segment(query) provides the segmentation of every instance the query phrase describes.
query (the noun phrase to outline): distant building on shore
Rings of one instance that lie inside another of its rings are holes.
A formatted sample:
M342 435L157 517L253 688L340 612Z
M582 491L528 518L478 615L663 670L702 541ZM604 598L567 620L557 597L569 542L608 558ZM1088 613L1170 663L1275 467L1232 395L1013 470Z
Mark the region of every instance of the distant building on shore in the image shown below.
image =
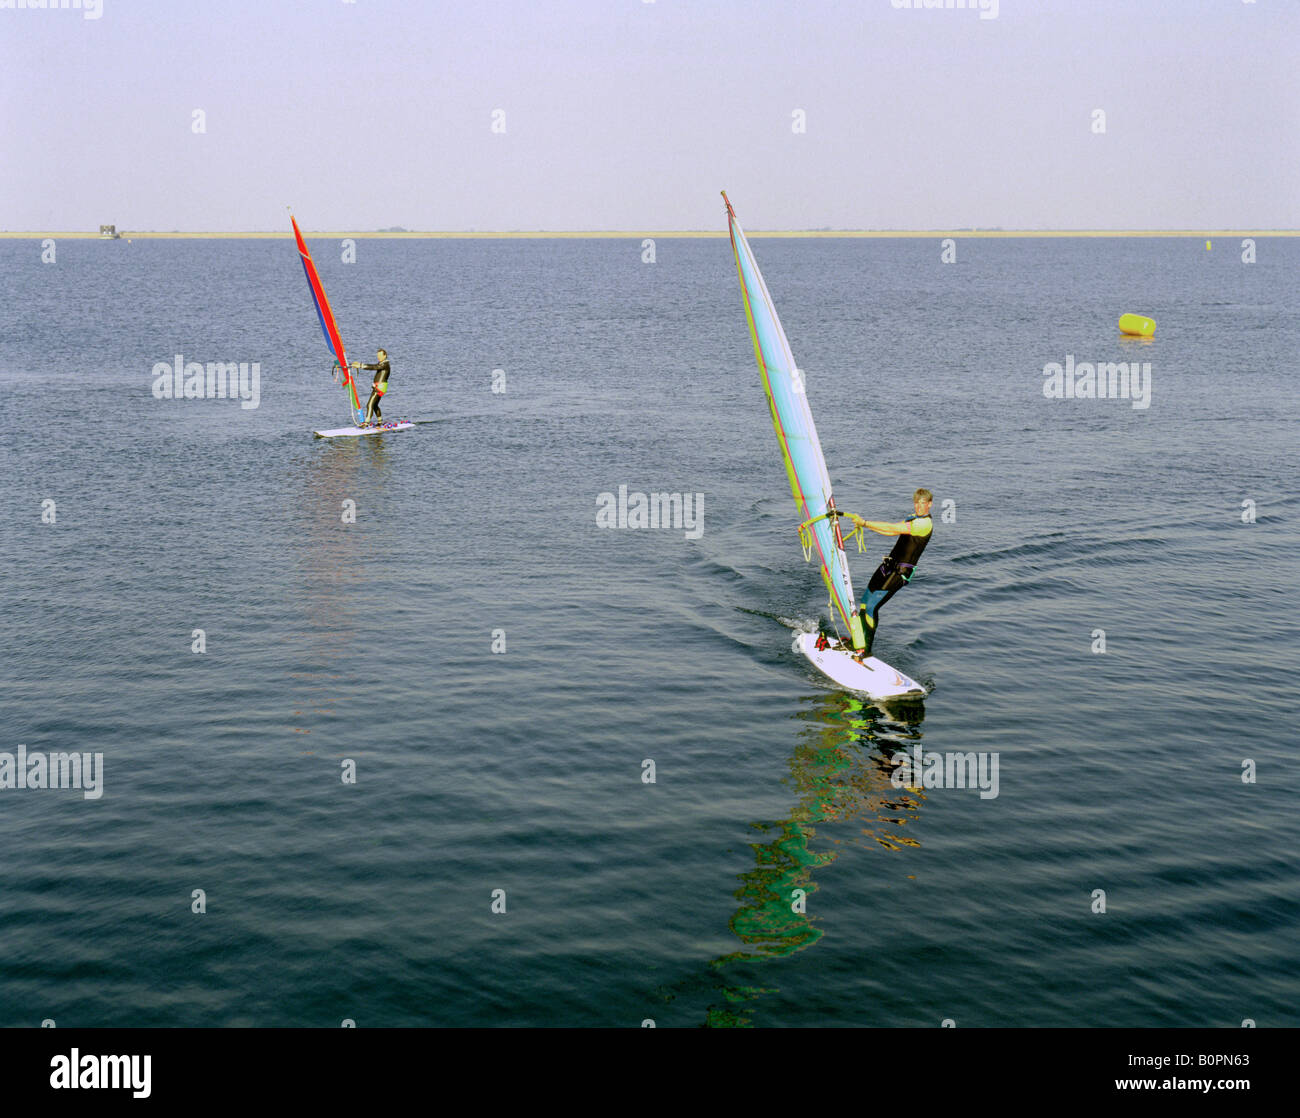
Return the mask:
M112 224L108 225L100 225L99 230L100 236L104 238L115 239L119 239L122 235L116 231L115 225Z

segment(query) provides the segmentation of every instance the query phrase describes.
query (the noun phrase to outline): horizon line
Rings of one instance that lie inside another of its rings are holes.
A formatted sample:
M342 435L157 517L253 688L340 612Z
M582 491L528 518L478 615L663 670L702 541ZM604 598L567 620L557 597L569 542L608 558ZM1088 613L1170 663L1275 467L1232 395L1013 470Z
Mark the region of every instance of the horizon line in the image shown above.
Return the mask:
M745 230L750 237L829 238L924 238L965 236L986 238L1079 237L1283 237L1300 236L1300 230L1295 229L1035 230L971 229L898 230L828 229L794 230ZM304 231L304 235L322 238L404 239L541 239L728 238L727 230L592 230L588 231L534 230L495 231ZM62 238L103 240L140 238L145 239L263 239L292 238L292 231L117 231L117 237L86 231L0 231L0 239Z

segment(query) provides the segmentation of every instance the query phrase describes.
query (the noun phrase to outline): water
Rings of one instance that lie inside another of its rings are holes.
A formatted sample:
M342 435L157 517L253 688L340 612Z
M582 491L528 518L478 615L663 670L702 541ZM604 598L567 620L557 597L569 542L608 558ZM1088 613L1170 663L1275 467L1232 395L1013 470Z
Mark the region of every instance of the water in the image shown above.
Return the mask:
M60 241L57 265L41 265L36 241L0 241L6 314L0 321L0 369L11 409L2 457L11 499L3 537L5 751L102 751L105 792L0 791L0 838L8 854L0 907L0 1025L193 1026L637 1025L1124 1026L1298 1024L1295 768L1296 572L1296 241L1261 240L1258 264L1193 240L962 240L957 264L941 265L937 240L754 240L807 384L841 507L875 518L901 519L918 484L950 503L913 583L883 609L878 654L933 689L923 705L879 711L828 686L789 649L793 629L826 616L820 579L802 560L726 240L660 240L652 266L636 241L359 241L356 265L319 240L314 253L354 357L387 347L395 370L384 414L426 420L414 431L365 440L314 440L310 430L347 421L290 240ZM1066 359L1151 361L1152 404L1043 398L1043 365ZM261 402L154 399L151 368L180 352L186 360L259 362ZM997 752L1000 793L892 787L890 757L919 743L925 750ZM597 529L597 495L618 490L704 494L704 533ZM1158 320L1153 343L1120 341L1114 320L1128 309ZM851 560L860 587L887 543Z

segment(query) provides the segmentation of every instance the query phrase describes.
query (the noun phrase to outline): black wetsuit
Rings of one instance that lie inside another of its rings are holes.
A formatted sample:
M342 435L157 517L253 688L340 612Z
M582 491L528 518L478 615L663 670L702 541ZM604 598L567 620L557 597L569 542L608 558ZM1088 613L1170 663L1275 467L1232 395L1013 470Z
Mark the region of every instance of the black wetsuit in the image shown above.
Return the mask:
M860 608L869 651L875 631L878 611L895 593L910 581L916 564L932 536L933 524L930 514L907 516L906 523L920 522L913 527L922 529L923 534L900 535L892 549L873 574L868 585L868 597Z
M377 422L382 421L382 415L379 404L383 395L387 390L390 371L390 364L386 357L382 362L375 364L362 364L358 368L376 372L375 381L379 387L373 387L365 411L365 421L369 423L372 419Z

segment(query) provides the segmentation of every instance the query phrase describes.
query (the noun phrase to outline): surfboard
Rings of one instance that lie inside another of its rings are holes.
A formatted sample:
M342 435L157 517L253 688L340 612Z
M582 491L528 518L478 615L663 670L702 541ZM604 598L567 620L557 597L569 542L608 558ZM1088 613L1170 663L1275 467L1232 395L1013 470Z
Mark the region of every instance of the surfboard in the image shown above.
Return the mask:
M353 426L326 430L315 430L314 434L319 437L328 438L351 436L367 436L413 428L416 424L411 421L397 421L390 423L386 423L378 427L369 427L365 428Z
M822 673L841 686L863 693L878 699L903 698L923 698L927 693L923 686L900 671L874 656L869 656L860 662L854 659L849 649L837 649L834 645L822 650L816 649L817 633L799 633L792 647L807 656Z

